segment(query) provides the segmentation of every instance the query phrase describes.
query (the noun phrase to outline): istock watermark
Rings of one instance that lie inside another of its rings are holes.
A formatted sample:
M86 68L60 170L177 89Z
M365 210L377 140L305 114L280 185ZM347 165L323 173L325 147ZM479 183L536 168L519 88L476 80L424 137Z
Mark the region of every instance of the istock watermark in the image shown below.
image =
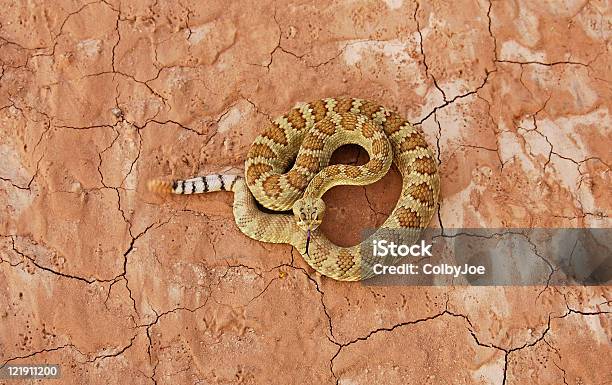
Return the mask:
M469 285L488 286L529 286L612 285L612 228L583 229L509 228L500 229L465 228L461 229L428 229L421 233L416 229L370 229L364 233L361 245L361 270L365 285L425 285L442 286L446 285L461 286Z
M421 264L417 263L407 263L396 265L388 265L381 263L377 263L373 265L373 271L375 275L418 275L422 274L427 275L449 275L456 278L462 275L482 275L486 274L486 267L482 265L476 265L464 264L459 266L444 263L434 265L430 263ZM374 239L372 242L372 256L380 258L389 257L397 258L408 257L433 257L432 251L433 243L429 243L422 239L417 243L412 244L396 243L395 241L384 239Z
M379 257L394 256L392 257L421 256L421 257L428 256L432 256L431 252L432 244L428 244L423 240L418 244L407 245L405 244L396 244L395 242L382 239L380 240L375 240L372 242L373 246L373 256Z

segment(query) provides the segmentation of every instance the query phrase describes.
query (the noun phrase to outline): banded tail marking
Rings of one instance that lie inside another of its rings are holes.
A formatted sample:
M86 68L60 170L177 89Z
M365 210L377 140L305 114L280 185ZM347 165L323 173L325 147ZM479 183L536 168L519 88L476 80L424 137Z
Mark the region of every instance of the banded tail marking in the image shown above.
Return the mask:
M151 180L147 183L148 189L153 192L165 194L184 194L186 195L220 191L233 191L233 187L240 176L228 174L212 174L204 176L182 180L169 181Z

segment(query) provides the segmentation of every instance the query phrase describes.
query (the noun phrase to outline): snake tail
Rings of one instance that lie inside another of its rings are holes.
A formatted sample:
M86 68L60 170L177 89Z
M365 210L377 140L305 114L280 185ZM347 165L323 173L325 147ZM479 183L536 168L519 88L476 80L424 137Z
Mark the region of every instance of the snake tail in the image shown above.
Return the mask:
M237 181L242 178L240 176L231 174L211 174L183 180L166 181L160 180L150 180L147 185L149 191L161 194L174 194L181 195L198 194L210 192L225 191L233 191Z

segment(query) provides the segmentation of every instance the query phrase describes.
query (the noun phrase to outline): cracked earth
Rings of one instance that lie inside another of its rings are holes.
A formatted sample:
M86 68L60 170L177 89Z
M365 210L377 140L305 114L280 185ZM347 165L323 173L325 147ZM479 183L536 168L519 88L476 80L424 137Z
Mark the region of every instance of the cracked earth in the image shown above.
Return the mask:
M162 176L179 178L242 167L248 147L266 123L298 102L330 96L350 96L379 100L421 126L436 149L442 177L441 205L433 227L611 227L611 125L610 8L606 1L528 2L493 1L415 2L404 0L333 2L178 2L104 0L100 1L2 2L0 25L0 364L59 363L63 369L61 384L104 383L165 384L600 384L611 383L611 287L383 287L337 282L316 276L291 247L258 243L243 236L233 223L230 194L220 193L197 197L160 198L145 191L146 180ZM392 209L400 191L400 176L394 171L370 187L336 187L325 196L329 211L322 229L336 244L357 244L362 229L381 224ZM334 155L336 162L361 163L367 155L350 146Z

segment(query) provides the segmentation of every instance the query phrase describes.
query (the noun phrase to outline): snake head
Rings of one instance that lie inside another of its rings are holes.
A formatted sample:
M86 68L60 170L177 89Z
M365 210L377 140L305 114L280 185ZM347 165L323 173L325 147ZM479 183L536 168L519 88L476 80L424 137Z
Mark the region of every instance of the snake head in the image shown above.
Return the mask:
M296 220L296 224L306 232L311 232L318 228L322 222L325 209L325 202L320 198L313 198L307 197L305 198L301 198L296 201L293 206L293 212Z

